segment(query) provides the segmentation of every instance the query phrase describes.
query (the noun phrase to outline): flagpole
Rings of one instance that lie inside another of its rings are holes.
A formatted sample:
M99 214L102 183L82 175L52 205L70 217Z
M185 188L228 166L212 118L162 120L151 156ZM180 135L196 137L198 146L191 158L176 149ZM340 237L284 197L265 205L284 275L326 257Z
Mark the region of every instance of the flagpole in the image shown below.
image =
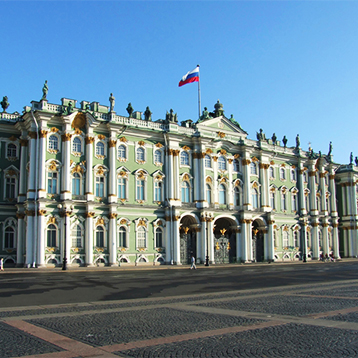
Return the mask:
M200 71L198 72L199 74L198 89L198 101L199 113L199 117L197 118L200 118L201 114L201 101L200 86ZM197 67L200 67L200 65L197 65Z

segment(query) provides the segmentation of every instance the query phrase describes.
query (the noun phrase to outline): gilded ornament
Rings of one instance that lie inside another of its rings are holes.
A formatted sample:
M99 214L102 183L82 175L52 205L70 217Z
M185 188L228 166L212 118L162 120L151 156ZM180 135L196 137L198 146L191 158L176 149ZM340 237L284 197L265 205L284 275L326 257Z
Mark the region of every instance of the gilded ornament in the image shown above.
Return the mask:
M105 223L104 219L102 218L98 218L97 223L96 221L96 226L100 225L104 225Z
M143 141L139 141L138 144L140 146L144 146L145 144L145 142Z
M107 138L103 135L101 133L100 135L99 133L98 138L99 140L103 140Z
M228 163L231 164L233 163L233 159L228 159Z
M93 144L95 140L95 138L93 137L89 137L88 135L85 139L85 141L86 145L91 144Z
M218 152L222 155L226 155L227 154L226 150L222 149Z
M16 176L17 174L17 172L15 170L11 169L9 169L6 173L7 176Z
M47 211L43 209L39 209L41 210L38 210L38 215L40 216L44 216L45 215Z
M86 117L84 113L80 112L78 112L72 122L71 126L75 129L80 129L84 127L86 123Z
M224 228L220 230L221 235L224 236L224 235L227 230Z
M216 250L220 250L220 247L218 242L216 242L215 248Z
M141 226L146 227L146 221L144 219L140 219L138 223L138 226Z
M190 179L189 175L188 174L184 174L183 179L183 181L189 181Z
M211 177L207 177L206 180L207 183L212 183L212 181Z
M56 133L60 130L59 129L55 127L51 127L50 131L54 133Z
M15 141L18 139L13 135L9 137L9 140L11 141Z
M109 140L109 148L112 148L116 146L116 140L111 140L113 139Z
M190 147L189 147L185 145L186 146L184 146L181 148L185 151L187 151L191 150Z
M209 148L205 150L207 151L205 153L209 155L213 153L213 151Z
M29 131L31 132L28 132L29 137L32 139L37 139L37 133L35 132Z
M99 166L97 171L96 174L97 175L99 175L100 176L104 174L104 168L101 166Z
M217 133L218 137L223 138L225 138L226 134L220 131L218 132Z
M70 141L72 136L70 133L65 133L64 135L63 133L61 137L63 142Z
M52 171L56 171L57 170L57 166L55 161L53 161L50 163L49 170Z
M86 218L93 218L95 216L95 212L86 212L85 215Z
M125 143L129 141L125 138L127 137L122 136L124 137L119 138L119 141Z
M78 128L75 129L75 134L77 135L81 135L84 133Z
M47 222L47 224L56 224L56 218L53 216L49 217L49 218Z
M110 213L109 215L109 219L116 219L117 215L117 213Z
M158 148L162 148L164 146L162 144L158 142L157 144L156 142L155 146Z
M28 146L28 140L26 139L20 139L20 141L19 141L21 146L24 147Z

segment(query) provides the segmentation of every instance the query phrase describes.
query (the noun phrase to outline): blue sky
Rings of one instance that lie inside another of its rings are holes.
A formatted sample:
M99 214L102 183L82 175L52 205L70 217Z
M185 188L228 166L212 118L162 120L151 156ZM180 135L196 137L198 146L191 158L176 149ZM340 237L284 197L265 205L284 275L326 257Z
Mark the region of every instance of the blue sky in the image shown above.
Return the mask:
M200 63L202 110L205 105L211 112L218 98L223 103L226 117L232 114L253 140L261 127L269 138L275 132L279 140L286 134L289 146L294 146L296 134L300 134L302 148L306 150L310 141L315 152L327 153L329 142L333 142L334 162L348 163L351 150L358 157L358 147L356 143L358 104L358 2L354 1L287 1L152 1L87 1L28 1L0 2L2 17L0 24L2 39L0 86L0 97L8 95L10 104L7 112L22 111L24 105L41 98L43 82L48 79L49 90L48 97L49 103L60 103L61 97L99 102L107 106L109 95L112 91L116 99L115 111L125 116L127 104L131 102L135 110L142 111L149 105L155 120L163 117L172 107L180 120L192 119L196 121L198 116L197 84L189 84L179 88L178 83L183 75Z

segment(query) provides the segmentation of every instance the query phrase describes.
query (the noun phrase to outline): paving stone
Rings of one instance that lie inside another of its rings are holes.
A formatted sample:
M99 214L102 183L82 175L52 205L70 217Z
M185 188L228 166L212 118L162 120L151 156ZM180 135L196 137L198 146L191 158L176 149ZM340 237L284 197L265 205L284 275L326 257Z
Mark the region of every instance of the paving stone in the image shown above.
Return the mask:
M358 312L351 312L353 313L343 314L339 314L334 316L322 317L320 318L323 319L338 321L349 322L358 323Z
M168 308L157 308L155 309L131 311L85 315L79 317L65 316L67 317L33 319L28 322L94 346L108 345L118 343L127 343L133 341L150 339L203 331L236 326L250 325L264 321L239 317L234 317L222 315L192 312Z
M311 295L334 296L345 297L358 297L358 287L344 287L324 289L314 290L308 292L306 291L301 293Z
M151 358L161 358L165 357L180 358L188 357L207 358L240 357L240 358L257 357L264 357L311 358L322 357L326 358L349 357L358 357L358 332L333 328L328 328L297 324L284 324L286 325L277 326L261 329L257 329L248 331L181 342L129 350L114 353L122 357Z
M211 307L252 312L266 313L284 315L301 316L346 308L354 307L358 306L358 301L356 300L331 298L327 297L311 297L275 295L276 296L261 297L246 299L216 302L208 302L197 304L199 306Z
M16 357L39 354L45 354L64 351L63 349L45 341L24 332L18 329L8 325L6 323L0 322L0 357L4 358L7 357Z

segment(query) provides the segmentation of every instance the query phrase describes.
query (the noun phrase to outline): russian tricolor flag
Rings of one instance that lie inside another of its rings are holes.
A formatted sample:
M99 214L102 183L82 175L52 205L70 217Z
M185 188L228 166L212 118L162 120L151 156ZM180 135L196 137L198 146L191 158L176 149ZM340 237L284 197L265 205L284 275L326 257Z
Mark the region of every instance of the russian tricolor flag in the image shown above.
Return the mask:
M180 87L186 84L194 82L199 82L199 67L198 65L195 69L189 72L185 75L182 78L179 83L179 87Z

